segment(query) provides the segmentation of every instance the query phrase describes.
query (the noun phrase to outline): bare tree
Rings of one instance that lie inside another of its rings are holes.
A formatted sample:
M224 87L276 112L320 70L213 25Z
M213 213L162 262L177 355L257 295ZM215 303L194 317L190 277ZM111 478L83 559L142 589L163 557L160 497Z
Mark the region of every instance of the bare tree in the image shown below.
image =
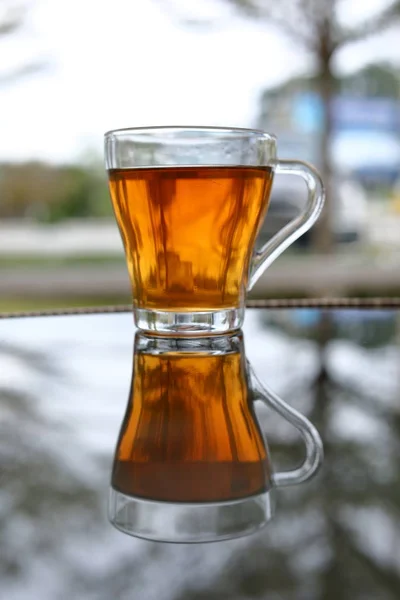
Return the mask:
M332 167L329 155L329 149L332 130L331 107L335 84L333 60L338 51L350 44L367 38L384 30L400 21L400 0L391 0L383 3L382 9L376 14L363 20L354 26L347 26L339 20L339 10L350 0L216 0L217 3L229 5L246 18L258 21L264 21L276 26L280 31L296 43L297 47L313 59L313 78L316 82L316 88L324 105L324 112L320 151L322 176L327 189L327 199L325 209L313 231L315 247L321 252L330 252L333 246L332 221L332 205L333 201L332 184ZM172 8L175 7L175 16L183 11L187 14L191 7L196 11L196 0L182 2L183 8L177 11L176 2L172 5L172 1L166 5ZM190 25L200 25L203 29L207 24L207 18L196 19L195 15L183 20Z

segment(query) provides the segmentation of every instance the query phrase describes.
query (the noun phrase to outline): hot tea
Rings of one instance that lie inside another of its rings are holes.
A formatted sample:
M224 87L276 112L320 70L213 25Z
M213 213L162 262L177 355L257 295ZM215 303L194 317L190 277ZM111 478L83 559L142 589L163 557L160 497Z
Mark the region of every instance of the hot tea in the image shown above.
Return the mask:
M125 248L130 276L134 290L135 307L166 311L177 310L183 312L238 307L243 301L247 286L250 261L255 238L266 211L272 182L272 171L271 167L231 166L225 167L211 166L109 169L110 190L115 213Z

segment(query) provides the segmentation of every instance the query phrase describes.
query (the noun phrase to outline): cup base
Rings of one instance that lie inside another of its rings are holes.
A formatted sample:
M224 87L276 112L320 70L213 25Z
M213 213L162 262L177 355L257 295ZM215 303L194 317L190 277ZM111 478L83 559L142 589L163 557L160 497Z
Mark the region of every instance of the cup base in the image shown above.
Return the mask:
M168 335L180 336L189 335L206 335L219 334L234 331L242 327L244 318L244 308L229 308L216 311L188 312L163 311L139 308L134 308L135 323L138 328L144 331Z
M264 527L271 518L273 513L271 494L271 489L261 494L229 502L213 503L175 503L151 501L129 496L110 488L109 502L108 509L110 522L119 530L129 535L154 541L176 543L197 543L227 540L251 534Z

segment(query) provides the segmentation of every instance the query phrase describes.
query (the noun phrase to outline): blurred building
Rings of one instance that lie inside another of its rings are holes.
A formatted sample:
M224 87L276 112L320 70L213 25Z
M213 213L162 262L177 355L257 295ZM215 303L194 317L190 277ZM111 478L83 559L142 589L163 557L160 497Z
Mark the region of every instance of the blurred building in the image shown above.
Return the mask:
M367 67L351 77L337 79L336 93L330 108L332 132L331 141L332 163L337 172L352 176L368 184L392 184L400 175L400 78L397 72L388 67L374 65ZM320 143L323 124L324 106L317 92L315 78L298 78L291 81L277 88L265 91L262 97L258 124L260 128L274 132L278 135L279 155L283 158L301 157L319 167Z

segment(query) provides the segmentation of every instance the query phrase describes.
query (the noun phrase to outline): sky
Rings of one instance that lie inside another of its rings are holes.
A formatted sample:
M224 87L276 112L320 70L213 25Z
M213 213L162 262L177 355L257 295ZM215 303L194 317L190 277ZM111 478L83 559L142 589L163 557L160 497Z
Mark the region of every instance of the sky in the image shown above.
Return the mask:
M103 132L112 128L151 125L186 125L253 126L261 91L309 68L310 60L300 49L270 26L243 21L224 6L208 0L201 3L191 0L180 4L181 8L172 12L165 9L169 2L162 0L33 0L25 26L18 34L0 41L0 73L5 73L29 60L42 59L46 66L43 70L0 87L0 160L22 160L36 158L58 162L79 160L87 154L103 155ZM358 44L338 57L338 69L351 71L369 60L391 57L393 34L369 43ZM384 4L384 0L347 1L342 18L356 22L360 17L360 4L364 15ZM184 26L177 14L191 18L212 15L216 25L197 29Z

